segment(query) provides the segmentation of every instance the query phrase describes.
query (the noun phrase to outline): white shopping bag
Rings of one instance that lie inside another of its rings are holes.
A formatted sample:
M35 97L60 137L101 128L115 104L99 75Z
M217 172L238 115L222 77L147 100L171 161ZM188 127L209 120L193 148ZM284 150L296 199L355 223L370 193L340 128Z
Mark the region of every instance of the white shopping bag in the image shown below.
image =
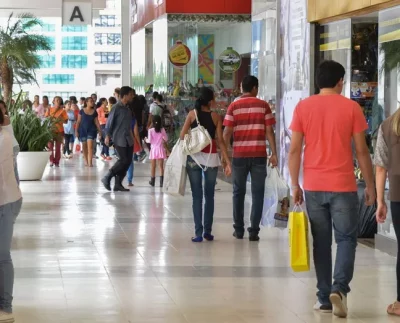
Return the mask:
M287 228L290 208L290 189L286 182L281 176L277 168L268 168L268 175L266 179L263 213L261 225L268 227Z
M184 152L183 148L182 141L179 140L174 146L168 159L165 166L164 179L163 191L170 194L178 194L184 196L186 188L186 181L187 177L186 166L187 156Z

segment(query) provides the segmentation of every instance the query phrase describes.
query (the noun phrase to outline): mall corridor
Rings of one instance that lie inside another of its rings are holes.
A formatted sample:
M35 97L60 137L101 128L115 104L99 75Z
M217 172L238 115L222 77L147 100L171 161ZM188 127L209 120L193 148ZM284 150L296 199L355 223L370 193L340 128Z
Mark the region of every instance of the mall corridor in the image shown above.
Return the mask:
M106 169L104 163L99 160L93 169L83 167L82 161L76 157L72 160L64 160L59 169L47 169L43 182L25 182L21 185L24 198L23 210L17 220L12 250L15 268L14 312L18 323L249 323L314 323L339 322L366 323L399 322L385 314L386 306L395 299L395 258L361 245L358 249L353 290L349 298L350 314L348 320L340 320L330 315L314 313L312 309L315 302L315 280L313 272L294 275L288 265L288 252L287 233L275 230L262 230L260 243L251 243L246 239L241 241L232 239L232 219L231 186L219 180L216 195L216 210L214 230L216 241L193 244L190 240L193 234L190 189L184 199L165 195L158 188L149 188L149 167L145 164L136 165L135 187L127 194L107 193L98 182Z

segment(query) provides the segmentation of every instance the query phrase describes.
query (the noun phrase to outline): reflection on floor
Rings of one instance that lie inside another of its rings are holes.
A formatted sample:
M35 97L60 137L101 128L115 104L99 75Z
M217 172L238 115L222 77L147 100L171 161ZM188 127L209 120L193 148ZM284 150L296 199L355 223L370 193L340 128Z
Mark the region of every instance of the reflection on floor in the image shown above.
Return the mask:
M128 193L108 193L98 183L106 168L105 162L97 161L95 169L84 168L81 160L75 159L62 162L60 169L47 169L44 181L22 183L24 202L23 210L17 221L13 249L16 276L14 309L17 323L120 323L125 322L160 323L321 323L338 321L330 315L321 315L311 311L315 300L315 273L294 274L288 266L287 232L272 230L262 230L260 243L251 243L247 240L237 241L232 238L231 186L219 180L216 201L214 232L217 241L194 244L190 241L193 231L190 190L185 198L163 195L160 188L149 188L149 165L136 165L135 187ZM349 301L351 313L348 319L339 321L373 323L398 322L385 314L386 305L395 300L395 259L389 256L361 245L358 247L356 272Z

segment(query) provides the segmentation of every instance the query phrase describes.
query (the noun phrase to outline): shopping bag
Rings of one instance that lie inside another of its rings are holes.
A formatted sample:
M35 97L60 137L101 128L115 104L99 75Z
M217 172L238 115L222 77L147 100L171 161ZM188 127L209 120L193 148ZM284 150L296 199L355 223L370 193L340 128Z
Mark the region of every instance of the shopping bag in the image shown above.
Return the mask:
M74 144L75 148L75 152L78 153L81 151L81 146L78 138L76 138Z
M268 227L273 227L285 229L288 225L289 212L290 204L290 189L285 180L281 176L277 168L268 168L268 175L266 179L264 200L262 220L261 221L261 225Z
M187 156L184 152L183 148L182 141L179 140L174 146L168 159L165 166L164 179L163 191L170 194L178 194L182 196L185 195L187 174L186 170L186 166Z
M299 206L296 206L289 216L289 239L290 259L290 263L291 267L294 272L302 272L310 270L310 257L309 250L308 227L308 219L305 213Z

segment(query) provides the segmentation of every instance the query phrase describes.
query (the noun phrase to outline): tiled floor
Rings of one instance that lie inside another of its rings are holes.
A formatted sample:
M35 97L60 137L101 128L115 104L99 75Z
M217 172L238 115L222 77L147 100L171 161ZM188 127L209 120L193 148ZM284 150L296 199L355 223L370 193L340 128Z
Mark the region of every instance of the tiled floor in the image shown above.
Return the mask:
M231 186L219 180L217 188L214 232L217 240L211 243L194 244L190 242L193 231L190 190L185 198L172 197L163 194L159 188L150 188L148 184L148 165L136 165L135 188L129 193L108 193L98 183L107 166L98 160L94 169L84 168L79 160L62 161L62 167L58 169L47 169L43 182L26 182L21 185L24 197L23 210L16 223L13 250L16 275L14 309L17 323L128 323L299 323L354 322L361 323L400 322L385 315L386 305L395 299L395 258L360 245L357 254L357 264L352 294L349 298L351 313L347 320L340 320L328 315L315 314L312 310L315 299L315 273L294 274L288 266L287 232L266 229L261 232L261 242L235 241L232 236Z

